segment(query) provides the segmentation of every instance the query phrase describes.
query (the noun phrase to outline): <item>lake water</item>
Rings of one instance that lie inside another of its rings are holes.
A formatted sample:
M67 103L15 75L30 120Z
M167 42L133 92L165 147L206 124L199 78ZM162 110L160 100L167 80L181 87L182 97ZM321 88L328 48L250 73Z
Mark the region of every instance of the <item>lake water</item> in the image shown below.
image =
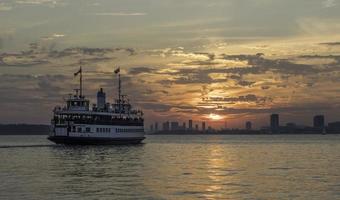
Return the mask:
M44 136L0 136L0 199L144 199L319 199L340 199L340 135L298 135L214 136L148 136L143 145L123 146L69 146L55 145L46 140Z

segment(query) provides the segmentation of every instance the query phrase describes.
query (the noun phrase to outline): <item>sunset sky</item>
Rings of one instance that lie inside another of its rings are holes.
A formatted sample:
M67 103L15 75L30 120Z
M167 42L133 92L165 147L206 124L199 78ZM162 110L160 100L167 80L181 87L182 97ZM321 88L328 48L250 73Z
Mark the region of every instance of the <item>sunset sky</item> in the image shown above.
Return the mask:
M223 126L226 120L229 127L244 127L244 122L250 120L256 128L268 125L270 113L280 113L281 123L294 122L311 126L313 114L324 114L327 122L340 120L340 0L157 0L0 0L0 123L50 123L53 106L63 103L63 98L78 85L72 74L79 69L80 60L83 66L85 95L94 101L97 89L103 87L110 99L116 94L117 82L113 74L113 69L120 65L123 79L123 92L128 94L133 103L144 110L147 126L150 122L170 120L182 121L191 118L195 121L206 121L215 127Z

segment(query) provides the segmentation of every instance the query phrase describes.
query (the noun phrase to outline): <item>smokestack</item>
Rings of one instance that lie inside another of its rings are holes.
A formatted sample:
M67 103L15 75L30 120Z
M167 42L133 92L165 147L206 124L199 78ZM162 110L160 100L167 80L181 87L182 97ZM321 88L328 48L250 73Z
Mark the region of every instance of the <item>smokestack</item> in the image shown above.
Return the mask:
M101 87L97 94L97 106L99 110L104 110L106 105L106 94L104 93L102 88Z

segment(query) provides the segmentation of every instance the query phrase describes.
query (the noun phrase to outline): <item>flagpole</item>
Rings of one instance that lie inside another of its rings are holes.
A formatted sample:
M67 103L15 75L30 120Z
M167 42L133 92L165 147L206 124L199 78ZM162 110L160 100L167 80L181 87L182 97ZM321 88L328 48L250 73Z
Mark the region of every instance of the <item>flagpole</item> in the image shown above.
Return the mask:
M121 79L120 72L118 72L119 89L118 94L119 92L118 96L119 94L118 100L119 98L119 111L121 114Z

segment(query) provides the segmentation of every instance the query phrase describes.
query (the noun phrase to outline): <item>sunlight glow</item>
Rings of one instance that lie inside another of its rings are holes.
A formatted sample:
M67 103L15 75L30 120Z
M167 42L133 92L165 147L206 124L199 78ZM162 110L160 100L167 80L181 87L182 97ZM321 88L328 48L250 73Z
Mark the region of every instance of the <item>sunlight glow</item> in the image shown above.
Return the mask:
M207 118L210 118L212 120L220 120L224 118L223 116L216 114L210 113L209 117Z

